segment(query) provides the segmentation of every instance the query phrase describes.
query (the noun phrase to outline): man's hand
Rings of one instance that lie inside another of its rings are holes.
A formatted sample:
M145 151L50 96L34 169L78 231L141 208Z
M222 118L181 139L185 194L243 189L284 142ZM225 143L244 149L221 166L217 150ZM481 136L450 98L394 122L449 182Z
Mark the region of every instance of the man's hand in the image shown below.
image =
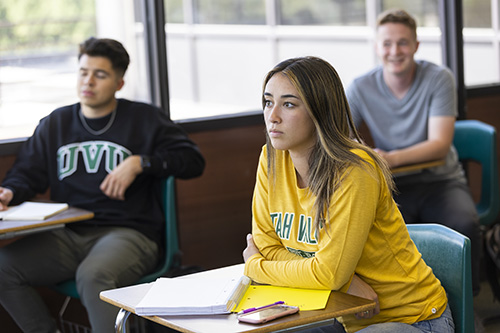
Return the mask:
M388 152L378 148L375 148L374 151L378 153L382 158L384 158L388 165L392 168L396 167L399 165L398 156L396 152L397 151L389 152Z
M112 172L107 175L103 181L100 186L101 191L107 196L112 199L119 200L125 200L125 192L135 179L142 171L142 169L139 155L132 155L127 158L115 168Z
M377 153L387 161L388 165L392 168L398 167L404 165L408 165L443 159L446 158L453 140L454 132L455 116L430 116L428 122L428 138L425 140L404 148L396 149L389 151L385 151L378 148L374 149Z
M2 187L0 187L0 211L6 210L9 204L13 197L13 193L12 190Z
M243 252L243 257L245 262L253 255L260 252L254 243L252 234L248 234L246 238L247 240L247 246Z
M380 306L378 300L378 296L370 285L365 282L355 274L352 281L347 293L356 296L376 301L376 306L373 310L369 310L362 312L356 313L355 315L357 319L368 319L372 317L380 312Z

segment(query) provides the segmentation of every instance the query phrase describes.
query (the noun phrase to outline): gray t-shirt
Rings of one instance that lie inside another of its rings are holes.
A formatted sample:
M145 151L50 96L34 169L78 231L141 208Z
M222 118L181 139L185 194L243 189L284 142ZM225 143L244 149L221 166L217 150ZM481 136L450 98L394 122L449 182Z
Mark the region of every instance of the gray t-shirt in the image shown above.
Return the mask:
M400 100L393 95L383 78L383 70L381 66L354 80L346 92L355 124L358 128L364 122L368 126L376 147L388 151L404 148L426 140L428 135L428 118L435 116L457 116L457 100L455 82L452 72L448 69L426 61L416 61L417 65L415 80L406 95ZM445 165L424 170L423 172L410 176L400 177L398 183L428 182L447 179L457 179L465 182L463 170L458 160L455 148L451 146Z

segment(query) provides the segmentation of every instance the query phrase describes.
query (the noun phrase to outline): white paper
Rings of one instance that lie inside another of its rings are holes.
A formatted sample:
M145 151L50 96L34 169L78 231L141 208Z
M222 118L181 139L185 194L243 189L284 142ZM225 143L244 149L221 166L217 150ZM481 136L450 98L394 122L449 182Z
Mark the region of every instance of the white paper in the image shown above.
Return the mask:
M160 278L156 280L151 288L141 301L137 305L135 309L136 314L141 315L183 315L206 314L216 314L229 313L233 307L240 300L234 300L235 294L239 296L243 286L248 286L251 280L245 276L231 278L188 278L184 279Z
M64 203L54 203L32 202L25 202L18 206L13 207L8 210L3 214L2 219L6 221L11 220L25 220L29 221L34 220L43 220L60 212L68 209L68 204Z
M0 211L0 220L4 219L3 218L3 216L4 216L10 211L6 210L4 211Z

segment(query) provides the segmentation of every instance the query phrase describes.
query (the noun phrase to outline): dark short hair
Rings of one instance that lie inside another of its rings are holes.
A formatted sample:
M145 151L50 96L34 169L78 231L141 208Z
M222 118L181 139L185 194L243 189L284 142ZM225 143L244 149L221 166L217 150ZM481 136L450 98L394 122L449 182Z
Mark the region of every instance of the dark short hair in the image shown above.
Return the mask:
M383 12L378 16L377 21L377 25L376 23L377 28L387 23L397 23L402 24L408 27L412 32L416 40L416 36L417 25L416 21L409 13L402 9L390 9Z
M105 57L105 58L109 59L112 64L113 69L123 76L127 69L130 62L129 55L126 50L121 43L112 39L91 37L79 45L79 52L78 59L80 59L82 55L95 56Z

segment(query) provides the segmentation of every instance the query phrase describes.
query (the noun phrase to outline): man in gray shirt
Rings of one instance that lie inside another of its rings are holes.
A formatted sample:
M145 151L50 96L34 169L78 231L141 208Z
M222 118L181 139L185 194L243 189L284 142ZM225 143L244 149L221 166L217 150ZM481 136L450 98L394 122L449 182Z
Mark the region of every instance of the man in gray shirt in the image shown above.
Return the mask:
M399 192L394 196L407 223L441 223L469 237L472 245L472 269L473 291L475 295L479 292L479 268L481 251L480 230L476 209L455 149L452 144L454 132L454 125L457 114L457 98L454 78L450 70L425 61L415 61L414 57L419 45L416 34L416 24L414 19L403 10L390 10L380 15L377 24L376 52L383 64L355 80L346 91L355 124L358 128L363 122L368 126L378 153L385 158L391 168L418 163L437 160L445 160L444 165L426 169L421 172L394 178Z

